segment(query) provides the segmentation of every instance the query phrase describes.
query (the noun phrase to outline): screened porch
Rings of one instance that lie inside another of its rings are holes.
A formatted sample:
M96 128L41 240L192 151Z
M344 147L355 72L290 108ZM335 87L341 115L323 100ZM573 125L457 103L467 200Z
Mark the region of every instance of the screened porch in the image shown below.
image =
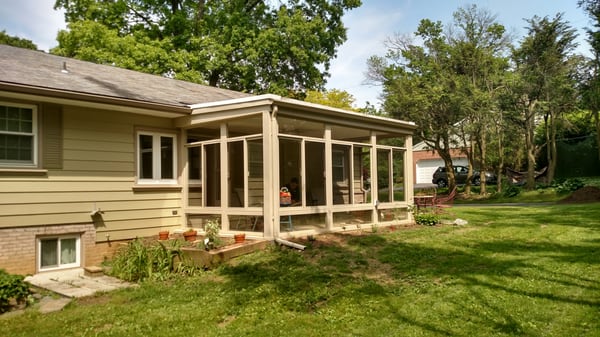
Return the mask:
M248 236L275 237L289 234L326 232L370 227L374 224L409 221L408 206L412 201L411 175L411 124L336 110L291 100L276 105L272 100L257 100L249 104L230 105L217 110L213 107L199 109L190 119L184 133L184 207L188 226L202 230L204 224L210 219L219 221L223 233L245 232ZM283 202L280 196L282 186L292 191L292 202Z

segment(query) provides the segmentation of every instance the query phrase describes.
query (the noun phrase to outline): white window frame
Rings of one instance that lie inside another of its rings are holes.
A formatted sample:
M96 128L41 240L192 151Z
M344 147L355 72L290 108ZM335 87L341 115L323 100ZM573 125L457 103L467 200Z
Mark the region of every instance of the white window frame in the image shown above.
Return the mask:
M32 137L32 161L20 161L4 160L0 160L0 167L25 167L29 168L33 167L37 167L38 163L38 141L39 137L38 122L38 115L37 106L33 105L15 103L0 101L0 106L9 107L24 108L32 110L32 133L5 131L0 130L0 135L7 135L30 136Z
M136 134L136 158L137 164L136 171L137 183L141 185L176 185L178 181L177 160L178 145L177 140L177 135L173 133L156 132L148 131L138 131ZM173 173L173 179L161 179L161 147L160 145L161 137L167 137L172 139L173 145L172 167ZM141 178L141 171L142 169L140 136L152 136L152 170L153 176L151 179L145 178Z
M346 151L342 150L332 150L332 177L334 182L345 182L348 180L346 164L347 158ZM336 176L336 169L341 171L341 176ZM336 163L336 159L341 159L341 163Z
M79 267L81 266L81 236L77 234L68 234L66 235L46 236L37 238L37 266L39 271L47 271L56 270ZM58 241L57 253L58 265L50 267L42 267L42 240L51 240L56 238ZM61 242L66 239L76 239L76 246L75 244L76 251L76 260L74 263L64 264L60 264L61 256L60 257L61 249Z

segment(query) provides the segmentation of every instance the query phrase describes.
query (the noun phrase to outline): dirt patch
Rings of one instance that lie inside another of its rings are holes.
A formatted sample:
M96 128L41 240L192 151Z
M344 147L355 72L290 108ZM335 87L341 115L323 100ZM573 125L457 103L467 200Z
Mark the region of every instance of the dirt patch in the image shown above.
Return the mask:
M577 190L567 197L559 201L559 203L579 203L596 202L600 202L600 188L592 186L587 186Z

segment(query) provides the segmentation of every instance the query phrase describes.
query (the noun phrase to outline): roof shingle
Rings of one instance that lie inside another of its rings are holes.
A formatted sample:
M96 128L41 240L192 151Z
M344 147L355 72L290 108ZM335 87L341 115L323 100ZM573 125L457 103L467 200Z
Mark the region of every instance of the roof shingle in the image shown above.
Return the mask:
M104 65L58 56L37 51L4 45L0 45L0 82L10 83L35 87L109 97L149 103L163 104L182 107L194 104L213 102L253 96L249 94L192 83L120 68L112 66ZM67 71L63 71L64 66Z

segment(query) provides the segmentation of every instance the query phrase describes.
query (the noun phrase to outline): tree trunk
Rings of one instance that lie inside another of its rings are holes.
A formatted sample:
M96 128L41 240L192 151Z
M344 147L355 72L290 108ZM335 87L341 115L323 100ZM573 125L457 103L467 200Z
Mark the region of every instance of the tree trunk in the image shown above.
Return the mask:
M593 110L592 113L593 114L596 128L596 138L598 150L598 158L600 161L600 115L598 110Z
M204 18L205 0L198 0L198 4L196 12L196 16L194 26L195 24L195 33L198 34L200 33L200 23L203 19Z
M526 111L525 126L525 138L527 157L527 174L526 189L531 190L535 189L535 167L536 163L535 152L535 141L534 137L535 133L535 112L536 101L535 101L528 104Z
M550 116L550 122L549 126L550 128L549 132L550 134L548 148L549 156L550 160L548 163L547 179L546 183L551 183L554 179L557 163L557 158L556 129L557 129L556 122L556 116L551 113Z
M499 159L497 171L496 175L497 175L496 191L499 193L503 192L502 191L502 178L504 163L504 156L503 139L503 135L502 128L497 127L498 135L498 157ZM500 115L500 121L499 125L502 125L503 121L503 117L501 112Z
M441 146L439 141L435 143L435 149L440 156L444 161L447 173L448 185L448 189L450 190L456 186L455 176L454 173L452 159L450 152L449 142L448 139L443 139L443 146Z
M487 193L486 188L486 177L484 173L485 171L486 146L487 145L486 143L485 136L481 135L479 136L480 140L478 141L479 149L479 153L481 162L480 175L480 195L484 195Z
M467 154L468 162L468 176L469 176L466 183L464 192L467 196L471 194L471 183L473 171L473 167L475 158L475 145L476 141L471 137L469 142L470 144L469 149L466 154Z

